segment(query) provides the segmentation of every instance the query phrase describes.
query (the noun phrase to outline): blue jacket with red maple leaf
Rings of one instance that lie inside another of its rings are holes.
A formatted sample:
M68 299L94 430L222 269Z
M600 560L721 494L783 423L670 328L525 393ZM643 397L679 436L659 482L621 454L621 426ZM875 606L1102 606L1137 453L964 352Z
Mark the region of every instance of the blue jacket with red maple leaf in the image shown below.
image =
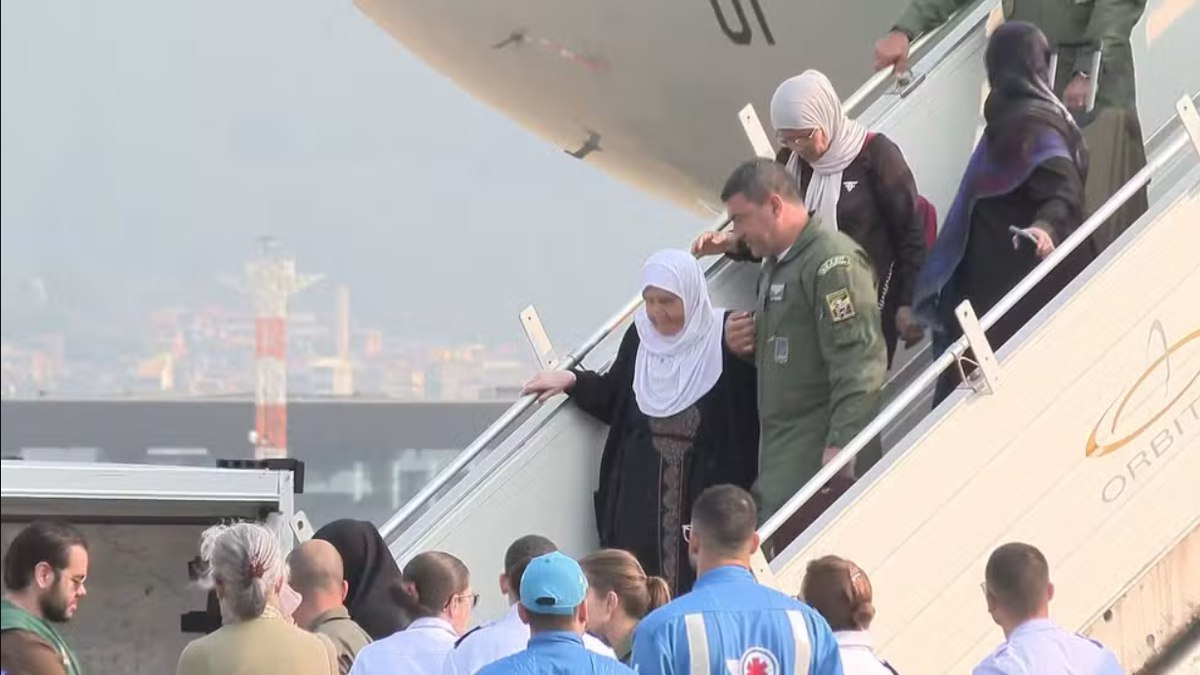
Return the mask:
M693 590L651 613L638 625L634 635L632 663L640 675L843 675L843 669L833 633L824 618L804 603L756 582L748 569L736 566L725 566L708 571L696 581Z

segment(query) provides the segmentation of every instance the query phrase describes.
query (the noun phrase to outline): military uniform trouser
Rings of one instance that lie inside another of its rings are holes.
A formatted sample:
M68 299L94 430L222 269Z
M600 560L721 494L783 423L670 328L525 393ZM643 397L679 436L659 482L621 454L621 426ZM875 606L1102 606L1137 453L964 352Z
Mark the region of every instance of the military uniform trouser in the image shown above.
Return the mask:
M779 448L763 448L760 459L760 472L754 490L759 503L759 518L760 524L777 511L812 479L821 470L824 447L811 445L807 447ZM792 536L797 535L810 524L849 486L849 482L839 481L835 478L825 485L826 491L815 495L798 510L786 528L780 528L780 535L786 530L793 530ZM881 457L881 444L877 437L858 453L855 460L855 476L863 476ZM790 541L791 537L785 536L783 541Z
M1136 113L1122 108L1106 108L1098 111L1082 132L1090 154L1089 168L1085 188L1085 216L1089 215L1105 203L1112 195L1146 166L1147 161L1141 127ZM1098 255L1140 217L1148 208L1147 187L1143 186L1099 227L1091 238L1094 254Z
M807 448L796 445L782 447L778 446L764 446L760 454L760 462L759 475L754 488L758 503L760 524L777 511L819 471L824 448L814 444L807 444Z

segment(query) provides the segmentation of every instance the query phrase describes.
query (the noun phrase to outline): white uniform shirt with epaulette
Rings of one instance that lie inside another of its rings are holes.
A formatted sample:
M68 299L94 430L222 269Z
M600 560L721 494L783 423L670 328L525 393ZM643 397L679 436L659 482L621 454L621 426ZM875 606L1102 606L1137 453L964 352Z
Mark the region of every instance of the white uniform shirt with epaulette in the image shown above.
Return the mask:
M1005 642L975 668L973 675L1124 675L1124 670L1113 653L1098 642L1077 634L1068 632L1049 619L1034 619L1019 625Z
M531 633L528 625L521 621L515 603L502 620L486 623L465 634L458 642L445 662L443 675L473 675L486 665L526 649ZM595 637L585 634L583 638L584 645L589 651L615 659L614 651Z
M439 617L428 617L415 620L406 629L364 646L356 656L349 675L384 675L392 673L405 673L409 675L440 675L457 638L454 628L450 623Z

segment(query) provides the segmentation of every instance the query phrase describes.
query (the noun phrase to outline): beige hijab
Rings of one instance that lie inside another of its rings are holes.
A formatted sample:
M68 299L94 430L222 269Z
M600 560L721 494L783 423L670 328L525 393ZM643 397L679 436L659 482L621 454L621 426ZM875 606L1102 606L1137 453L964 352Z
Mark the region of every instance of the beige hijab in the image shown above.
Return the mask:
M843 112L840 100L829 79L819 71L808 70L785 81L777 89L772 99L770 111L772 124L776 131L788 129L821 129L829 139L830 144L826 153L812 165L813 174L805 195L805 201L808 208L819 215L826 226L837 228L837 205L842 187L842 172L859 155L866 140L867 130L858 122L847 117ZM799 178L799 156L794 153L787 167Z

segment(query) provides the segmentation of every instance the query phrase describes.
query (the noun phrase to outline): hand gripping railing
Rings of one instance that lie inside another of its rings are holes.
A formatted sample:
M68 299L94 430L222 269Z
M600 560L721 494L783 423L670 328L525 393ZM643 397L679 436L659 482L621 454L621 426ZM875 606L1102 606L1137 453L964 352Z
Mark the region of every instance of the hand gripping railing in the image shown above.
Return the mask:
M519 399L435 476L380 527L380 533L387 540L403 524L429 502L490 445L521 419L534 406L537 395L526 395ZM640 295L631 300L614 314L580 345L558 362L557 369L566 370L577 366L600 344L625 323L642 302ZM882 91L894 69L889 67L875 73L853 94L844 101L843 108L850 114L854 114L860 106L873 100L874 95L887 93ZM915 54L931 42L935 36L947 35L952 42L956 33L959 41L970 31L948 24L920 37L911 46L910 53ZM707 269L706 276L711 276L724 268L728 260L722 257ZM714 223L715 229L721 230L729 225L728 215L723 212ZM980 20L978 16L967 20L972 28Z
M759 537L765 540L773 534L874 438L921 396L926 389L967 349L967 338L960 337L887 406L777 511L768 518L759 530ZM989 329L1072 252L1081 245L1114 213L1139 190L1148 184L1153 174L1164 167L1182 150L1192 144L1185 128L1179 131L1168 144L1048 256L1042 261L996 304L979 322L983 330Z
M914 74L911 67L907 71L897 72L894 66L888 66L883 69L876 71L870 78L842 103L842 107L848 116L856 117L860 107L865 103L869 103L873 94L884 93L879 91L888 81L890 77L894 75L898 86L905 87L913 80ZM953 32L951 20L938 29L924 33L911 43L909 49L910 61L916 63L915 58L927 45L931 44L935 36L939 37ZM973 19L969 18L965 20L972 27L992 10L990 6L986 11ZM984 5L993 5L996 3L984 3ZM960 39L966 35L960 32ZM950 49L955 45L947 45ZM978 14L979 10L973 10Z

